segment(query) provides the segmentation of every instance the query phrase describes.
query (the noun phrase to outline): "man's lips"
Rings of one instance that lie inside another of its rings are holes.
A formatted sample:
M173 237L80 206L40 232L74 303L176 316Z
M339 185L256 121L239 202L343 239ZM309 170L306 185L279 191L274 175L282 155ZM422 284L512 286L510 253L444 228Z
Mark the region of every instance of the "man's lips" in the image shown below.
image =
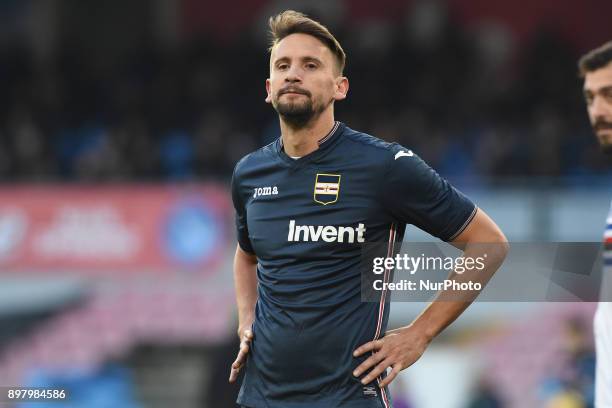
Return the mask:
M600 121L601 122L596 122L593 126L594 131L597 132L608 131L612 131L612 123Z
M308 93L305 91L300 90L296 89L285 89L287 90L282 90L279 92L279 96L281 96L285 94L294 94L308 96Z

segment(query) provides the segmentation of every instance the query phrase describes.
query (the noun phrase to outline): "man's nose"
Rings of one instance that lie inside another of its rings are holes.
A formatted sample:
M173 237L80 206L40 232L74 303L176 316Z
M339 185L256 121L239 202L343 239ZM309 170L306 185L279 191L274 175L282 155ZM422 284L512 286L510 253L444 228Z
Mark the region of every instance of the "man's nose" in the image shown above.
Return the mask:
M292 82L290 83L301 82L302 80L302 75L300 69L296 67L291 67L287 73L287 75L285 79L286 82Z

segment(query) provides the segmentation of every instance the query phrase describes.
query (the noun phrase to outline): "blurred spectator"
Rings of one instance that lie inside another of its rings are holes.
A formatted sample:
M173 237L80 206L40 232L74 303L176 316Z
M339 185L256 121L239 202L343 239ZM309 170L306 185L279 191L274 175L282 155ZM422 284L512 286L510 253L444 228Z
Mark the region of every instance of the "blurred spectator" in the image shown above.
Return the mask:
M505 406L501 403L501 398L497 394L494 389L484 377L481 378L471 399L466 408L501 408Z
M594 392L595 358L590 332L585 321L577 317L568 320L565 324L564 340L565 346L564 356L560 356L562 363L561 369L543 382L541 389L546 408L594 408Z

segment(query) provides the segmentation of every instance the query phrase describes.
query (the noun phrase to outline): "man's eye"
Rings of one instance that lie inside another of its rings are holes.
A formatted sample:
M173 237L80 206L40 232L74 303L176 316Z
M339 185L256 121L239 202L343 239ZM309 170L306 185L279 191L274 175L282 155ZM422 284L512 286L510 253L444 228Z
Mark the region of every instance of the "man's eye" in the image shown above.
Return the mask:
M288 64L281 64L276 67L280 70L284 70L288 68Z
M306 63L306 68L311 69L316 69L317 67L317 65L313 63L308 63L307 65Z

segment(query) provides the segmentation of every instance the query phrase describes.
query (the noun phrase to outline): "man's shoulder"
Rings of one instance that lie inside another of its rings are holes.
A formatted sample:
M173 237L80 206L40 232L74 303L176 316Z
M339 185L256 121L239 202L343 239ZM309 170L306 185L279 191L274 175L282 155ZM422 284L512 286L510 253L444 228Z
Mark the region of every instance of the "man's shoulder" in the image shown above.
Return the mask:
M234 177L242 177L245 173L266 163L270 163L271 158L274 154L275 145L276 141L271 143L245 155L236 163L234 170Z
M395 142L389 142L364 132L357 131L350 128L346 127L345 134L345 140L350 144L352 149L360 150L365 152L373 159L386 163L394 161L397 155L414 156L414 153L409 149Z
M347 126L344 133L345 140L363 149L367 149L373 151L378 151L382 152L389 151L391 148L392 144L379 138L364 132L359 131L352 129Z

